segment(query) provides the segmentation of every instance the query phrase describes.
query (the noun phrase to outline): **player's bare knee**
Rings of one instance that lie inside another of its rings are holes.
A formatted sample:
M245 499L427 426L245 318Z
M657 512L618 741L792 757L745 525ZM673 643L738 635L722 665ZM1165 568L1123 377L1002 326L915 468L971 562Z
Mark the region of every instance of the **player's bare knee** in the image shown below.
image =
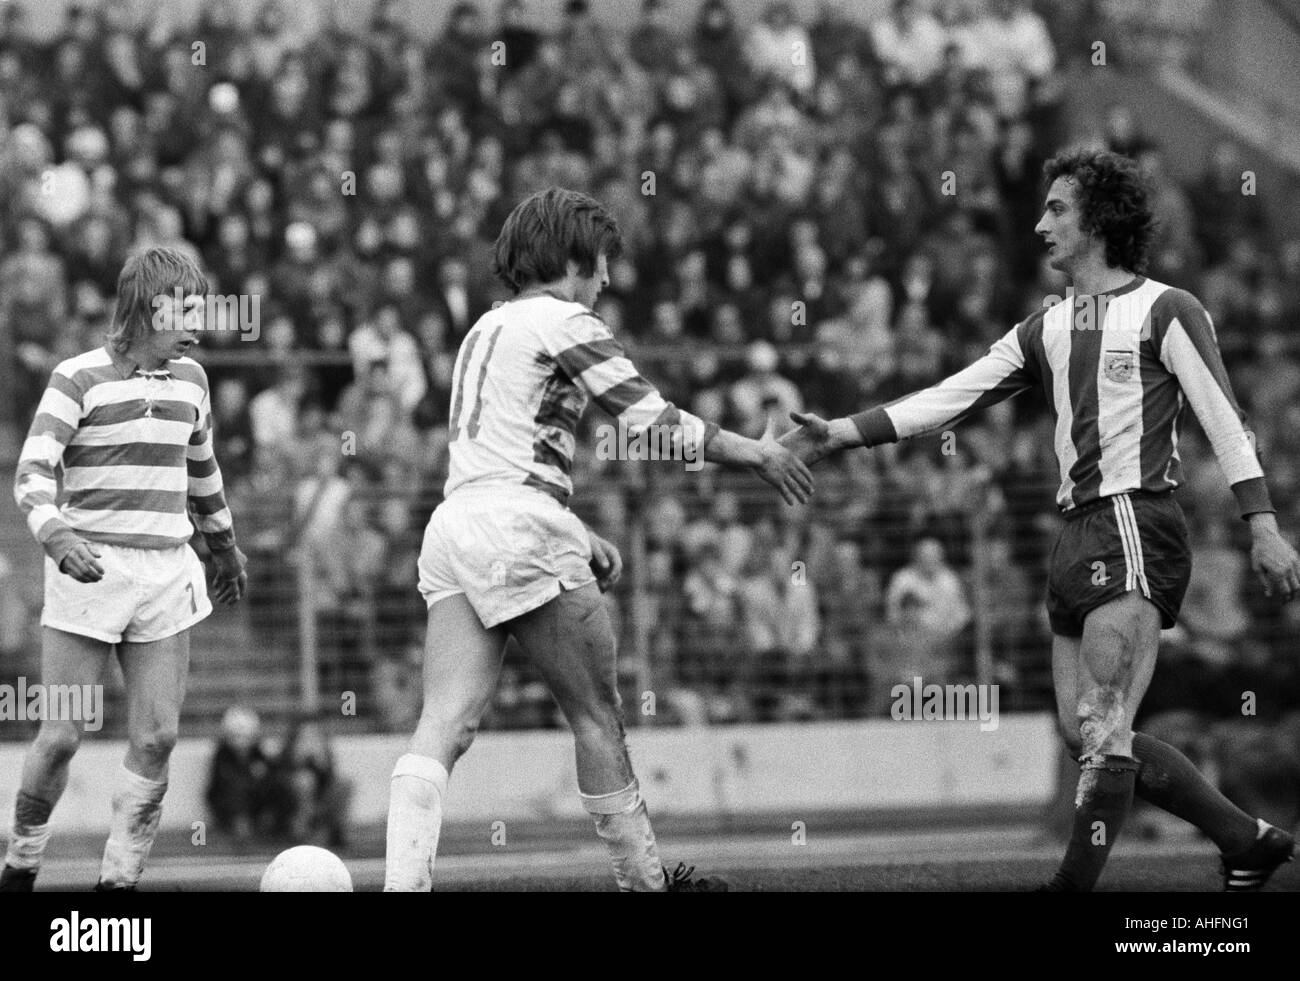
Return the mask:
M130 747L137 757L152 764L161 765L168 761L177 741L178 735L177 728L170 726L157 726L130 735L129 740Z
M1115 685L1098 685L1081 696L1077 707L1078 729L1081 740L1081 751L1084 756L1126 755L1131 737L1131 730L1125 709L1122 689Z
M75 724L60 722L43 724L38 733L33 748L47 766L56 767L67 765L79 748L81 736Z

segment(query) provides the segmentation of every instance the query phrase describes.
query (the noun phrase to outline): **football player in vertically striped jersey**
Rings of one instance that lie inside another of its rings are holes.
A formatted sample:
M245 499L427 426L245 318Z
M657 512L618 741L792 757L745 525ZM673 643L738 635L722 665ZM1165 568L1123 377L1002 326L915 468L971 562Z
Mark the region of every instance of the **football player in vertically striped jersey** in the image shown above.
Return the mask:
M1042 392L1053 419L1060 480L1057 502L1066 521L1052 552L1047 605L1054 636L1052 662L1060 730L1081 764L1073 832L1064 862L1044 890L1083 891L1092 889L1136 795L1194 823L1221 848L1226 890L1255 891L1294 850L1291 835L1243 813L1212 787L1180 752L1131 726L1154 669L1160 630L1174 625L1191 571L1186 522L1171 493L1183 480L1176 442L1189 404L1203 427L1253 536L1251 563L1269 593L1291 600L1300 589L1300 558L1279 532L1260 464L1225 370L1210 318L1194 295L1143 276L1154 219L1136 164L1111 152L1063 152L1044 165L1045 207L1035 230L1046 242L1051 266L1068 276L1076 294L1051 302L998 340L983 358L929 388L831 422L799 414L800 427L783 439L809 464L841 449L892 442L949 427L973 412L1030 388Z

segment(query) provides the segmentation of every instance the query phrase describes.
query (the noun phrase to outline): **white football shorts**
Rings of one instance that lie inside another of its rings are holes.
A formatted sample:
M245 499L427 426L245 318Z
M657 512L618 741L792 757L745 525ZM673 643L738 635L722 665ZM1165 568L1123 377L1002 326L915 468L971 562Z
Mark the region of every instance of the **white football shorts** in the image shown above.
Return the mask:
M592 555L587 529L571 511L544 493L525 487L495 486L479 488L461 487L435 509L426 529L418 562L419 588L429 608L443 598L463 593L485 627L490 628L539 607L561 593L595 581L590 565Z
M161 549L142 549L92 542L101 555L98 560L105 572L101 581L84 584L59 571L53 560L46 556L42 625L110 643L126 642L145 643L172 637L207 617L213 610L207 591L203 565L189 544Z

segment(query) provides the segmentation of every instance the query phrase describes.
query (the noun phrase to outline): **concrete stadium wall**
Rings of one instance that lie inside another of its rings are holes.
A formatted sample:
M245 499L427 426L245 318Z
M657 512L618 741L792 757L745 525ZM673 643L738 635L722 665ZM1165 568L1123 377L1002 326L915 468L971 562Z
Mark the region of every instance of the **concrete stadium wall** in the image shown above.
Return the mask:
M1281 4L1264 0L1214 0L1211 10L1210 58L1207 58L1206 70L1212 81L1226 90L1240 92L1286 115L1288 121L1295 122L1300 104L1300 73L1294 69L1300 58L1300 5L1291 0L1282 0ZM1289 7L1291 14L1285 17L1279 6Z
M858 722L634 731L628 741L652 814L707 817L770 812L797 815L817 811L877 810L987 805L1040 806L1052 795L1057 747L1050 714L1003 716L998 730L981 732L978 722L927 722L923 724L885 720ZM571 739L566 732L483 734L456 769L446 805L445 820L462 823L583 817L574 774ZM87 740L73 762L68 788L53 817L54 832L106 832L112 792L125 748L121 742ZM405 750L405 736L360 736L335 740L340 769L357 784L351 819L360 825L385 822L391 766ZM173 757L171 780L162 820L165 829L187 829L208 819L203 793L213 744L202 740L181 740ZM0 744L0 828L7 829L17 788L25 745Z

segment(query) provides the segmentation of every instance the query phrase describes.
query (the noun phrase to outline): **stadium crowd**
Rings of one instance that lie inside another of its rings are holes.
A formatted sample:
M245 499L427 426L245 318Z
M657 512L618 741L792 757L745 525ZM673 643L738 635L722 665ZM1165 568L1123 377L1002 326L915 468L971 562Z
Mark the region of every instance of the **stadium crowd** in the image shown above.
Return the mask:
M536 25L523 0L456 5L431 43L413 35L396 0L377 0L365 30L349 29L324 2L322 29L304 39L285 28L285 3L269 0L244 24L228 0L203 3L196 23L138 22L122 0L68 8L66 25L48 42L31 39L18 0L0 9L0 391L0 459L10 459L54 362L92 346L110 318L116 273L130 249L164 243L199 255L216 294L244 297L243 317L205 335L219 457L253 574L252 625L265 643L283 642L295 566L309 563L327 683L366 686L383 725L409 728L423 619L413 575L421 531L445 478L450 373L460 337L504 292L491 278L492 241L506 214L526 194L554 184L590 191L617 215L628 244L596 309L668 398L751 436L797 408L836 415L910 391L964 365L1062 285L1043 262L1035 235L1041 162L1066 140L1062 66L1088 54L1063 3L897 0L877 22L861 26L834 2L804 22L782 1L742 23L727 1L645 0L638 22L619 29L572 0L557 23ZM647 680L660 693L659 722L845 717L886 712L894 681L973 679L978 648L990 652L1006 709L1049 705L1048 634L1041 601L1056 479L1045 409L1034 395L1001 406L938 437L850 456L818 471L818 496L807 509L786 510L745 475L598 459L589 436L575 466L575 509L629 558L630 587L614 592L626 651L647 651L649 663L629 667L629 705ZM1258 198L1241 195L1239 149L1216 146L1199 181L1180 185L1130 112L1116 105L1095 139L1137 156L1152 182L1162 223L1149 275L1194 290L1212 312L1238 393L1250 414L1284 530L1300 528L1300 455L1285 434L1300 425L1300 361L1284 330L1300 315L1300 242L1273 239ZM1182 440L1197 573L1166 661L1199 668L1158 675L1152 704L1225 715L1243 684L1271 693L1260 714L1300 705L1295 612L1267 604L1247 577L1241 528L1206 442L1193 425ZM489 727L555 725L555 711L522 662L511 655Z

